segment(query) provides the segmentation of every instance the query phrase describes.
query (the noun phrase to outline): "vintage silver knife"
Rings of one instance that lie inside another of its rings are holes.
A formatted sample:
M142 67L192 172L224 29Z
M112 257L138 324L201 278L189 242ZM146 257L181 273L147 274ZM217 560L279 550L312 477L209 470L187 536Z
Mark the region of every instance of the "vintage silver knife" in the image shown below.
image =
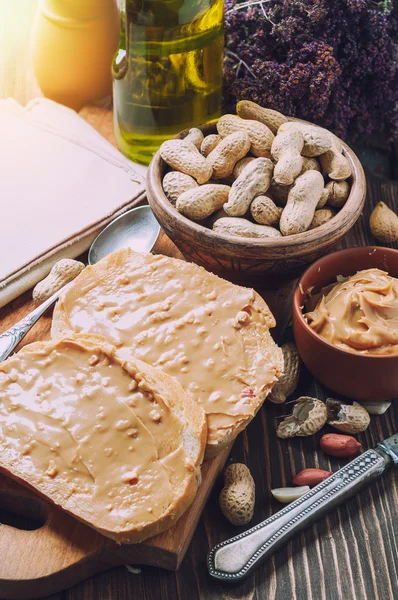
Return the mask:
M208 569L211 576L219 580L234 582L243 579L298 531L309 525L325 513L338 505L348 497L358 492L361 487L375 479L392 466L398 466L398 432L389 438L377 444L375 448L363 453L327 479L271 517L246 531L213 547L207 557Z

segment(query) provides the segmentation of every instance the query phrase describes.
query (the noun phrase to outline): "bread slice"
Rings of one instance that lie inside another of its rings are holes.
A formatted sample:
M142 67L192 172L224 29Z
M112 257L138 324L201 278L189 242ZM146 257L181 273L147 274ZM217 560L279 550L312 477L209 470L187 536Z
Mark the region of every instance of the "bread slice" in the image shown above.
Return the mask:
M179 518L192 502L197 491L206 439L206 420L203 411L175 379L135 358L122 359L114 347L100 337L77 335L54 342L40 342L29 345L0 365L0 471L30 487L100 533L120 543L136 543L167 529Z
M72 332L82 332L102 335L120 349L121 354L127 349L131 349L137 357L161 369L178 379L184 389L190 392L208 416L208 434L206 458L216 455L250 422L283 370L282 352L272 339L268 328L275 326L275 321L267 305L254 290L234 285L193 264L160 255L140 254L128 249L123 249L108 256L95 265L86 268L62 295L55 308L52 326L52 336L56 339Z

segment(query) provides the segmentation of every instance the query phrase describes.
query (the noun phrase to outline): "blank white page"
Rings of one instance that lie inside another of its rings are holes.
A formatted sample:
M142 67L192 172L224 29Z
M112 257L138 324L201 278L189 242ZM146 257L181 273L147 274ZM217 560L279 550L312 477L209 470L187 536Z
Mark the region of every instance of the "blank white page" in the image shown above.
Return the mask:
M28 264L34 259L110 215L140 193L143 189L143 179L121 155L119 161L113 150L108 154L92 143L77 139L73 142L54 131L47 131L44 124L31 121L26 113L4 110L0 109L0 281Z

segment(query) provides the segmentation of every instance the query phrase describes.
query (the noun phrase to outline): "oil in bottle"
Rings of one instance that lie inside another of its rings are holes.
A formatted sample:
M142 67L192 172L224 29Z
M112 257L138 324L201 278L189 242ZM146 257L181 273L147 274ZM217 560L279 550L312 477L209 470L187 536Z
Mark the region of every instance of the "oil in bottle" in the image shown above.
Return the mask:
M122 22L120 44L113 62L114 94L114 121L116 138L121 151L134 161L148 164L162 142L184 129L217 119L221 113L222 62L224 37L223 32L223 0L122 0L120 8Z

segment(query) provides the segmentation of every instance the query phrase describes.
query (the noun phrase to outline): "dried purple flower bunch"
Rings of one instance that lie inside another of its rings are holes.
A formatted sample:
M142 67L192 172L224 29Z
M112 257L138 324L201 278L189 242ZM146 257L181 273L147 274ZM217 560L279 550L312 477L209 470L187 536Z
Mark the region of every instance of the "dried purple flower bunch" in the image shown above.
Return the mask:
M389 140L398 136L398 0L385 0L381 3L364 0L226 0L226 26L225 97L227 104L244 98L280 111L284 114L300 117L322 125L343 138L358 138L375 132L384 134Z

